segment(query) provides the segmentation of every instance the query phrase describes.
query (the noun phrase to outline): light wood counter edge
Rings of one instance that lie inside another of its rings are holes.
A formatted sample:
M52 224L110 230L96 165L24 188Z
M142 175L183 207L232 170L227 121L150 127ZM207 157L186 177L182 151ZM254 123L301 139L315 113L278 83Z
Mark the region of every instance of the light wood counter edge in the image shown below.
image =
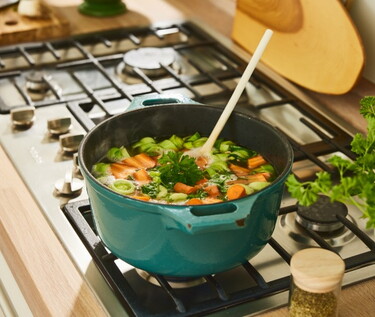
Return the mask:
M34 316L71 316L75 315L82 316L107 316L106 312L87 283L80 274L55 234L12 164L1 146L0 149L0 229L1 251L9 266Z

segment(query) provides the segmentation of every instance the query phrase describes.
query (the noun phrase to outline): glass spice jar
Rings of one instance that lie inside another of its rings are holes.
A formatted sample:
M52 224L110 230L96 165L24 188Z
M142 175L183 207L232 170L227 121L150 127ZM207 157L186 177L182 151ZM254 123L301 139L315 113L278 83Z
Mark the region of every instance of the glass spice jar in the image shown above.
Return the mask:
M292 257L290 265L292 278L289 296L289 317L334 317L338 316L338 302L341 289L342 278L345 270L345 265L341 257L334 252L319 248L308 248L297 252Z

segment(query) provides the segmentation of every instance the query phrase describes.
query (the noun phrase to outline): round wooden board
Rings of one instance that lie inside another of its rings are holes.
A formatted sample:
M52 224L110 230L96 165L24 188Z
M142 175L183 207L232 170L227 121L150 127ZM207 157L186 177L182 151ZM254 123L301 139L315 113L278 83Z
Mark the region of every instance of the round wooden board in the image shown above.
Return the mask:
M262 35L267 28L274 30L274 34L262 58L263 62L281 75L299 85L313 91L330 94L342 94L347 92L355 85L361 74L364 65L365 57L362 41L351 19L343 5L337 0L271 0L267 1L255 0L238 0L233 28L232 37L238 44L251 53L254 51Z

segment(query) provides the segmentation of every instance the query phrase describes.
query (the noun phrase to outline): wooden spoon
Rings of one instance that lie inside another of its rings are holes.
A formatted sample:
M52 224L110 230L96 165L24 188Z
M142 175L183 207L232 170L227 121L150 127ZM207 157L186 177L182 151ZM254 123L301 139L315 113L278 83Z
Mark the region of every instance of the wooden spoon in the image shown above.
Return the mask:
M209 137L205 143L202 147L196 148L186 152L187 155L194 157L209 157L213 146L217 138L224 127L229 117L237 103L250 78L266 47L274 31L267 29L264 34L249 62L232 95L224 109L221 115Z

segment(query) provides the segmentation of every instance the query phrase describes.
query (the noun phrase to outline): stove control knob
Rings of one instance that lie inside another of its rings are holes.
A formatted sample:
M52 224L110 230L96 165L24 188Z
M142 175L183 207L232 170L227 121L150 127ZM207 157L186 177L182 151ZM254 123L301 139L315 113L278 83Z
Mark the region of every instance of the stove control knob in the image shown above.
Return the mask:
M75 196L80 194L82 190L83 186L83 182L79 179L73 177L73 174L71 170L70 170L66 172L65 177L66 178L58 180L55 184L55 188L58 194L66 196Z
M82 140L84 136L83 134L63 134L65 135L60 135L59 139L60 145L60 147L63 152L70 153L74 153L78 151L79 145Z
M52 119L47 121L47 127L50 134L54 135L58 135L65 134L69 132L72 126L70 117L63 117L65 118L60 118Z
M35 107L31 106L26 106L24 107L20 107L12 109L10 111L11 120L14 127L20 129L26 129L30 128L33 124L35 120Z

